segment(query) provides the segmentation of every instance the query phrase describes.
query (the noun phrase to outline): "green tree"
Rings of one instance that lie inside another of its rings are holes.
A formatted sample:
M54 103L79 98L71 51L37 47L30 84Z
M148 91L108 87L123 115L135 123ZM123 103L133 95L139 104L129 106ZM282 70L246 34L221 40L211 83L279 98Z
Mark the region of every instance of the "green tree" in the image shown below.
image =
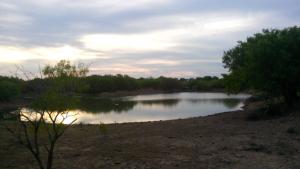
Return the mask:
M86 75L89 71L87 67L83 64L73 65L67 60L61 60L55 65L54 66L48 65L45 66L42 71L45 76L48 77L81 77L86 76Z
M21 91L20 85L19 85L15 83L10 81L7 81L3 80L5 81L0 81L0 101L9 101L13 98L19 95Z
M292 104L297 97L297 91L299 90L300 84L300 28L295 26L295 27L286 28L282 30L274 29L266 29L261 32L263 33L258 33L251 37L248 37L245 42L239 41L235 47L225 52L223 56L223 63L225 64L225 68L229 68L229 74L224 76L227 88L233 91L240 91L246 89L252 89L263 92L270 97L283 97L286 103Z
M47 89L50 90L56 90L57 92L70 93L81 92L87 90L87 86L84 82L82 78L84 78L89 71L88 67L83 64L82 63L77 65L77 66L70 63L70 61L65 60L61 60L55 65L54 66L48 65L45 66L42 71L44 76L51 80L50 81L51 85L50 85L52 89Z

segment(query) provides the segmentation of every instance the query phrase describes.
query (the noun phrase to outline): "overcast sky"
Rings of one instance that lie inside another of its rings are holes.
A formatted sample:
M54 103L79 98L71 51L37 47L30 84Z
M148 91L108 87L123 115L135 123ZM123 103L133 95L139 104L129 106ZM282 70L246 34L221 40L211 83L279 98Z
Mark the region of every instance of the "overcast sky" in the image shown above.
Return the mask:
M62 59L68 59L75 63L82 62L90 64L91 74L128 74L135 77L161 76L160 75L174 77L191 77L209 75L219 75L226 72L222 64L222 56L224 51L234 46L238 40L243 40L248 36L265 28L281 28L300 24L300 0L294 0L168 0L131 0L127 1L121 0L0 0L0 75L12 75L16 70L15 65L22 65L26 69L33 72L38 72L38 65L53 64Z

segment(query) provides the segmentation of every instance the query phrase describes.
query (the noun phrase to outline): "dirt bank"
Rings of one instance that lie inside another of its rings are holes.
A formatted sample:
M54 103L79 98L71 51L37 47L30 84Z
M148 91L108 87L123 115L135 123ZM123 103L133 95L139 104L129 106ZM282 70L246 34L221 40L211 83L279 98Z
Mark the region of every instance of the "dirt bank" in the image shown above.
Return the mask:
M92 169L97 168L112 169L116 168L129 169L176 169L234 169L296 169L300 168L300 114L299 109L287 116L270 120L252 121L246 121L247 115L257 107L257 104L251 104L246 111L237 111L224 113L212 116L178 120L155 122L120 124L107 125L107 135L100 132L99 126L91 125L82 126L78 125L69 129L59 142L55 151L56 155L54 166L58 169ZM0 155L1 159L0 164L0 169L16 168L25 169L34 168L35 162L30 154L21 146L16 146L15 140L6 132L0 128Z

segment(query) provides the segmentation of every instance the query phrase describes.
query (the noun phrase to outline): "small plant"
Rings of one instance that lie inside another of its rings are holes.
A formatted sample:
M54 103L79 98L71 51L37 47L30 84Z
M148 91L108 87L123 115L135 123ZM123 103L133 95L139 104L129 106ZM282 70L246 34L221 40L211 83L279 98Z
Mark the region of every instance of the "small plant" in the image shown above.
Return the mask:
M99 125L99 130L101 134L106 135L107 135L108 131L107 126L103 123L100 122Z
M289 127L286 131L287 133L292 134L296 134L297 132L295 128L293 127Z
M73 124L76 119L75 119L69 124L63 124L66 119L70 117L67 112L59 112L57 113L45 111L38 112L39 118L33 117L33 113L36 114L36 112L24 113L20 112L17 124L17 128L15 129L5 126L6 129L16 138L18 142L29 150L32 154L36 160L40 169L52 169L53 159L55 146L59 138L63 135L67 128ZM47 159L43 159L42 152L46 152L47 156ZM62 119L58 120L60 116L63 116ZM50 119L46 119L46 115Z

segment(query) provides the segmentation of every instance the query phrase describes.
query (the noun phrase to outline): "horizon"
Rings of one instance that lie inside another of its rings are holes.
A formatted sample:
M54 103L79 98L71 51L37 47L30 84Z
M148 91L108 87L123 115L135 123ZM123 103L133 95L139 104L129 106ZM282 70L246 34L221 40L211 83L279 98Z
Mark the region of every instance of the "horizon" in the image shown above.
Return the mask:
M0 75L13 76L16 70L15 65L21 65L27 70L35 74L39 72L39 67L48 64L54 64L60 60L65 59L75 63L82 62L86 64L91 64L89 75L124 74L137 78L144 77L157 77L162 76L180 78L188 78L208 76L220 76L228 71L223 67L222 60L223 52L235 46L237 41L244 40L248 37L267 28L281 29L285 27L296 26L300 24L299 1L295 0L280 1L262 0L264 1L255 0L250 2L231 0L224 3L222 7L215 5L219 1L197 0L180 1L176 0L135 0L124 3L119 0L106 0L102 1L90 0L83 2L79 0L43 0L39 1L27 0L20 2L16 0L1 0L0 5L0 52Z

